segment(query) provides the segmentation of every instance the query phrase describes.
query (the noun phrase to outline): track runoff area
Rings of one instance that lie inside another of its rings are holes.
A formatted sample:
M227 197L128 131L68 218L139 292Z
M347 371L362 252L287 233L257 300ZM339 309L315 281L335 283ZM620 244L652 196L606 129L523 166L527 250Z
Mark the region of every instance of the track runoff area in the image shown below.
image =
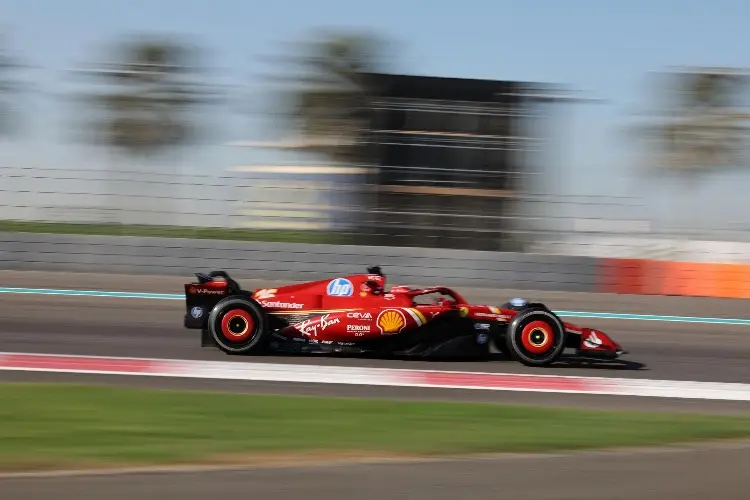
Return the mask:
M60 355L11 352L0 352L0 370L6 371L87 374L243 381L278 382L456 389L496 391L514 391L714 400L750 401L750 384L599 377L591 377L464 371L425 370L361 367L279 364L256 362L242 363L171 359ZM749 319L667 316L577 311L556 311L560 314L571 317L620 320L737 325L750 325ZM183 300L182 295L173 294L0 287L0 293L123 298L154 300Z

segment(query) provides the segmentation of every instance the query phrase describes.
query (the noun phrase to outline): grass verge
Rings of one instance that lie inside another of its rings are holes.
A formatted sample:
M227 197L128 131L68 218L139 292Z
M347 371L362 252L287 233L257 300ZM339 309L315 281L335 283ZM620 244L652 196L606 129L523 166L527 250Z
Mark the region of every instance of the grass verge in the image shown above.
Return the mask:
M129 388L9 383L0 385L0 468L10 470L164 464L260 462L278 457L297 458L303 456L325 458L352 456L424 456L468 453L545 451L661 444L749 437L750 418L551 409L487 404L408 402L166 391Z
M140 225L48 223L44 222L6 221L0 220L0 232L17 232L47 234L95 235L114 236L133 236L179 238L204 239L243 241L292 242L303 243L348 244L350 239L347 235L327 232L311 231L265 230L171 226Z

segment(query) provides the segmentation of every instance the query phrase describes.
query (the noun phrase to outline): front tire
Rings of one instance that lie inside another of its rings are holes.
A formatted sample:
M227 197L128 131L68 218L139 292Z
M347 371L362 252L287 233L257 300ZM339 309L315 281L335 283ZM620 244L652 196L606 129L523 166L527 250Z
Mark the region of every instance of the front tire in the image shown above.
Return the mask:
M269 331L267 317L261 306L251 299L237 296L230 296L218 302L210 312L207 324L208 331L219 349L229 354L243 354L260 352L265 346Z
M555 314L543 307L534 307L522 311L514 318L508 328L506 336L506 347L512 358L528 366L544 366L555 362L560 356L565 347L565 338L566 332L563 324Z

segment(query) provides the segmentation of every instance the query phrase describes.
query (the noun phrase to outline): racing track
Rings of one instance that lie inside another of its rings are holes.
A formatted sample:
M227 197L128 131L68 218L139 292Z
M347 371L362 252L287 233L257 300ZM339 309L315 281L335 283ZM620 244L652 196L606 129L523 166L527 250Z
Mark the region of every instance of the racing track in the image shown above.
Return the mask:
M183 303L178 300L162 300L2 294L0 340L3 351L213 360L252 363L255 358L228 356L216 350L200 348L195 333L182 328ZM750 327L741 325L691 324L672 322L569 318L574 322L595 326L611 334L631 352L620 366L582 366L568 363L542 370L526 367L512 361L474 362L431 362L309 357L262 357L262 362L525 373L750 383ZM443 399L481 400L559 405L582 405L611 408L728 411L748 411L750 404L743 402L679 400L604 396L434 389L304 384L126 377L4 372L0 376L1 380L74 380L257 392L274 392ZM555 310L592 311L743 318L746 306L743 301L694 299L669 297L623 297L595 295L459 289L469 300L497 304L512 296L521 295L546 301ZM0 272L1 286L15 287L179 293L184 278L168 278ZM267 286L271 283L241 280L246 287Z
M235 498L249 491L275 498L343 499L407 497L420 500L450 498L462 495L478 500L507 496L534 499L609 499L616 500L678 498L746 498L750 482L744 473L750 456L750 444L740 442L734 447L692 452L677 451L617 452L401 464L352 464L321 468L303 467L233 471L69 477L0 478L0 490L13 498L40 500L64 494L84 500L108 496L115 500L137 497L147 500L167 497L188 500L202 498ZM0 294L0 340L2 351L202 359L252 363L254 359L229 357L217 351L201 349L193 332L183 330L181 301ZM735 382L750 383L750 326L570 318L606 330L631 351L621 369L562 366L540 371L550 374ZM750 403L740 402L483 391L332 385L294 384L35 373L0 371L0 380L66 380L238 391L494 401L560 405L723 412L749 412ZM734 318L746 317L746 304L742 301L652 297L612 297L596 295L463 290L468 299L496 304L517 295L548 301L552 309ZM183 279L0 272L0 286L13 287L179 293ZM396 362L348 359L263 357L265 362L384 366L531 373L540 372L513 362L465 363ZM247 287L271 285L241 280Z

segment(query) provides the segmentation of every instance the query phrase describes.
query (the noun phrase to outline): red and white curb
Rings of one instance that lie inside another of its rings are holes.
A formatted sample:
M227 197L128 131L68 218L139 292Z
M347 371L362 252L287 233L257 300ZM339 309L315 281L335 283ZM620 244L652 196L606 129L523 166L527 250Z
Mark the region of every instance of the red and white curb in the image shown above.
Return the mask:
M245 381L255 381L414 387L585 394L720 400L750 401L750 384L611 378L606 378L449 371L372 368L242 362L220 362L162 359L33 354L25 353L0 353L0 370L92 374L126 375Z

